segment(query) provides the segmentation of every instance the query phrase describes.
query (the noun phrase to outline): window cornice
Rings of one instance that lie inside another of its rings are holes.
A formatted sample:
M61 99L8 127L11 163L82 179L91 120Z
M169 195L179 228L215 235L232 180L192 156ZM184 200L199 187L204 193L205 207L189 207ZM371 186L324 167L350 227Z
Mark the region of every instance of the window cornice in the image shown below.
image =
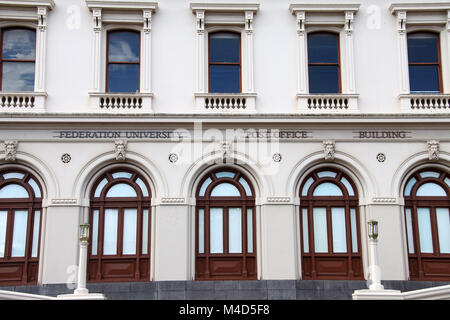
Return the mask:
M360 4L346 4L326 3L320 4L290 4L289 10L294 14L299 11L310 12L338 12L353 11L355 12L359 10Z
M34 8L39 7L46 7L50 9L52 9L55 5L53 0L0 0L0 7L30 7Z
M193 12L199 11L220 12L240 12L251 11L255 13L260 9L260 5L255 3L246 3L248 4L242 3L191 3L190 6Z
M422 11L420 12L427 11L441 11L450 10L450 3L394 3L390 5L389 10L392 14L394 14L399 11Z
M113 0L86 0L86 4L89 9L99 9L122 10L137 10L144 9L156 11L158 7L158 3L149 1L135 1Z

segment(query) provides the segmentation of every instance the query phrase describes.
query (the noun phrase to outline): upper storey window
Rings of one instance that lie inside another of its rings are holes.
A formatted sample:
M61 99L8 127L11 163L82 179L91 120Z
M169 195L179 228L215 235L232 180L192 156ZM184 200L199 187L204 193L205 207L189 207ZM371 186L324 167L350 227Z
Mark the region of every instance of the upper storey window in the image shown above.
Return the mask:
M140 58L140 35L138 32L126 31L117 31L108 33L108 51L107 74L107 84L108 92L139 92Z
M209 35L209 91L212 93L237 93L241 92L241 66L240 43L240 34L228 32L217 32Z
M1 33L2 40L1 65L1 87L2 91L12 91L16 92L23 91L34 91L36 49L36 34L35 30L24 29L20 28L13 29L4 29Z
M340 93L340 88L339 44L339 37L337 34L329 33L313 33L308 35L308 63L309 89L310 93Z
M410 89L411 92L441 92L441 71L440 54L439 35L434 33L425 33L414 33L408 34L407 43L408 41L408 57L409 67Z

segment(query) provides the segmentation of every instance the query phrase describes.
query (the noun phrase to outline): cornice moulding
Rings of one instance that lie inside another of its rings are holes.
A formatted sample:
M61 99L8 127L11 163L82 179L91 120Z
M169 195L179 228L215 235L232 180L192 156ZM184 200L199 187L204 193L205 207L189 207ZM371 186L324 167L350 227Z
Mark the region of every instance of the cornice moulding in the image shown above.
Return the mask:
M102 1L104 0L86 0L86 4L89 9L98 9L121 10L133 10L148 9L156 11L158 7L158 2L142 1L127 1L119 0L121 1L108 0Z
M190 3L190 7L193 12L198 11L222 12L236 12L251 11L256 12L260 9L260 5L255 3L221 3Z
M359 10L360 4L346 4L326 3L320 4L290 4L289 10L294 14L299 11L312 12L338 12L353 11L355 12Z
M450 2L445 2L447 3L394 3L390 5L389 10L392 14L394 14L399 11L443 11L450 10Z
M4 6L11 7L34 7L32 8L41 7L46 7L52 10L55 5L54 1L52 0L16 0L0 0L0 7L6 7Z

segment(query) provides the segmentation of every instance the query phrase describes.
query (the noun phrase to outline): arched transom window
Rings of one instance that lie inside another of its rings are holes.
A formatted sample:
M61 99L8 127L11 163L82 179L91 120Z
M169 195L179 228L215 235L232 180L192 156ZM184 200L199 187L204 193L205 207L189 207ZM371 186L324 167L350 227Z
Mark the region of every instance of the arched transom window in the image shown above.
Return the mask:
M40 229L42 206L42 190L37 178L24 170L12 170L0 171L0 285L36 284L37 280L39 259L39 249Z
M150 273L150 207L151 192L147 181L139 174L129 169L116 169L105 174L96 181L92 190L91 198L90 221L92 228L92 234L89 251L88 270L88 281L148 281Z
M435 169L425 169L417 172L410 176L405 185L404 191L405 207L405 215L408 249L410 280L439 280L450 281L450 216L449 212L450 204L450 178L447 172Z
M320 169L313 172L304 179L300 189L300 212L302 252L302 279L363 279L360 243L358 197L357 191L351 179L337 169L331 169Z
M228 168L213 171L204 177L200 183L197 192L196 223L196 280L221 279L256 279L255 213L255 200L254 191L248 179L239 172Z

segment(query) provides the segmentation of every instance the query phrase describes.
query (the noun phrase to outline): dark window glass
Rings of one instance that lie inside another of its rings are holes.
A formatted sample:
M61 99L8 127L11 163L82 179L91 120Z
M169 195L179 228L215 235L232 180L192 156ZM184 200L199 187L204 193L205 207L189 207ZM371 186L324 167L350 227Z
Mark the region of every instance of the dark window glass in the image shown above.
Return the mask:
M209 88L211 93L239 93L241 90L240 75L241 68L240 63L240 35L235 33L222 33L214 33L209 36Z
M438 35L431 33L416 33L408 35L408 56L409 66L410 88L410 92L440 92L440 70L439 47L439 39Z
M3 91L34 91L35 65L35 57L36 35L35 30L21 29L7 29L2 31L2 46L1 69L2 73L1 80L2 81L1 86Z
M111 32L108 36L108 64L107 68L108 78L108 84L107 88L108 92L139 92L140 58L140 35L138 32L126 31L120 31L118 32Z
M340 93L340 83L339 48L338 43L339 39L338 35L327 33L316 33L308 35L308 52L309 74L309 89L310 93Z

